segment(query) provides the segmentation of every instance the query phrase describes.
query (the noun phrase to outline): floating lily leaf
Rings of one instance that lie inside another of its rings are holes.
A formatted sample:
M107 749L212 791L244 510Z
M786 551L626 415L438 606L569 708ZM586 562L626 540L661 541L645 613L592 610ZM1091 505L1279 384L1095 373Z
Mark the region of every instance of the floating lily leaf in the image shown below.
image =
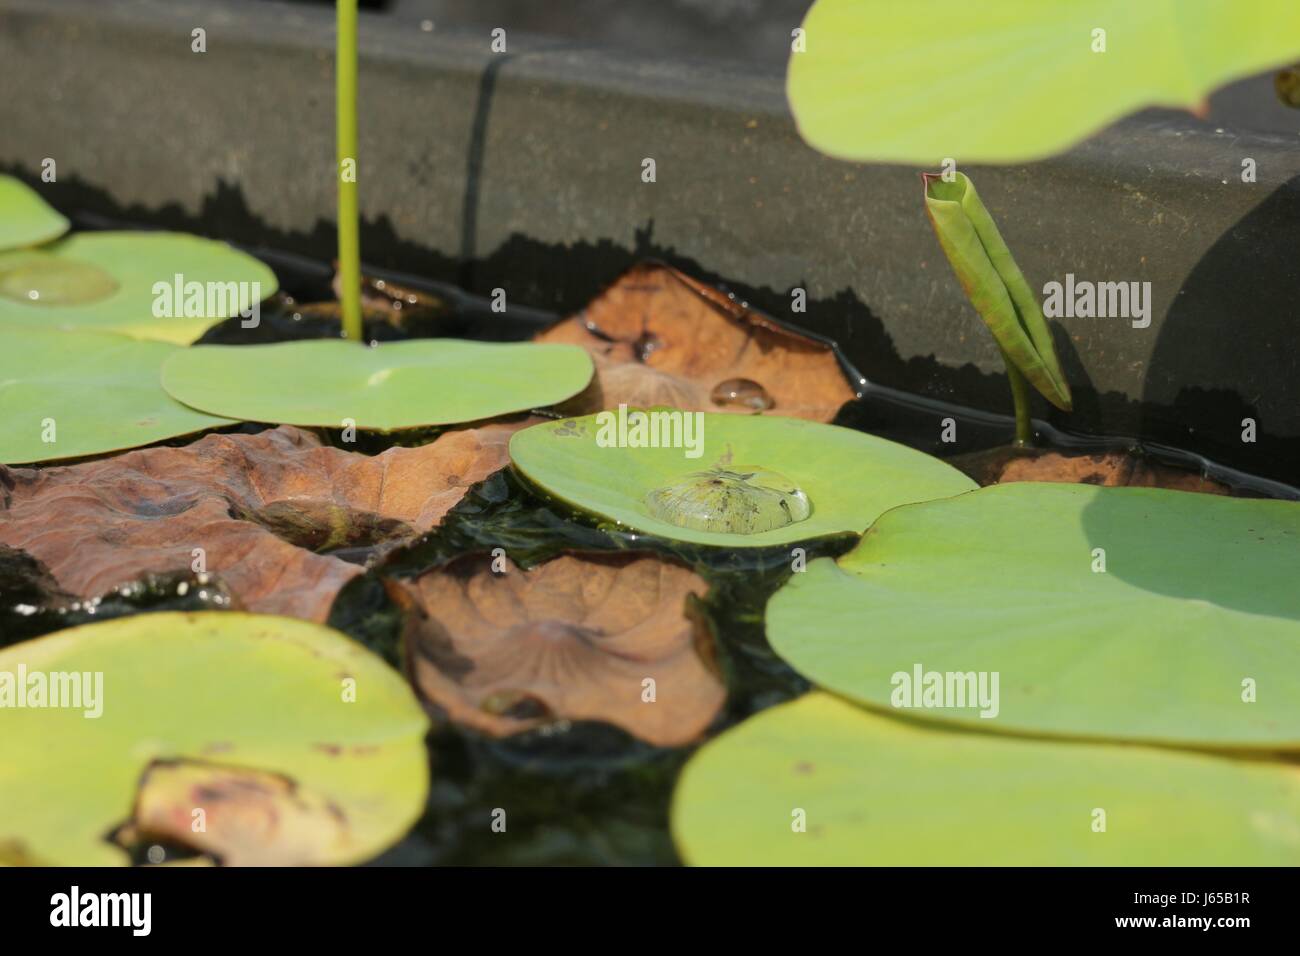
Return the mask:
M521 423L447 432L427 446L392 449L373 457L323 446L314 435L287 426L255 435L211 435L184 447L158 447L68 467L0 470L0 490L4 490L0 542L26 551L46 565L60 587L82 598L97 595L148 572L204 570L218 575L243 608L323 621L339 588L363 569L340 556L356 558L394 546L432 528L471 486L507 464L506 440Z
M753 717L701 748L684 769L673 798L672 827L677 847L687 862L698 865L885 865L890 866L1043 865L1295 865L1300 862L1300 775L1293 766L1139 747L1089 743L1055 743L986 734L949 732L872 713L826 693L814 692Z
M583 351L572 346L479 342L438 338L384 343L371 347L341 340L310 340L254 346L199 346L174 355L163 367L162 384L173 397L195 408L252 421L339 428L350 422L357 428L383 431L477 421L556 404L580 392L592 378L592 363Z
M17 179L6 175L0 175L0 251L37 245L59 237L67 231L70 224L64 216L51 207L33 190Z
M803 22L806 51L792 54L787 80L788 96L802 136L818 150L839 158L930 165L952 156L960 163L1020 163L1057 153L1123 115L1148 106L1197 108L1211 91L1225 83L1295 59L1300 53L1300 7L1291 0L1255 0L1245 10L1239 0L1181 0L1175 4L1104 0L1083 2L1012 0L978 4L949 0L909 5L890 0L817 0Z
M160 805L173 823L162 831L219 856L246 861L256 840L285 853L275 860L259 855L256 862L336 864L367 860L397 840L421 813L429 780L423 741L427 720L400 676L360 646L328 628L291 619L227 612L149 614L74 628L0 651L0 693L22 694L26 707L7 706L0 743L0 843L10 855L57 865L106 865L127 863L127 856L109 837L124 823L155 825ZM282 781L280 792L239 792L240 771L276 774ZM205 836L193 835L198 810L211 825ZM32 705L39 685L47 688L44 706ZM283 813L291 803L303 809L291 816ZM81 697L68 707L74 687Z
M849 555L812 562L773 597L767 609L768 636L775 650L802 674L823 687L877 707L905 706L916 716L978 725L983 730L1131 739L1219 747L1274 749L1300 746L1300 591L1294 584L1300 561L1300 505L1291 502L1223 497L1150 489L1017 482L886 513ZM948 675L999 675L993 708L958 699L960 682L932 699L918 685Z
M587 390L563 408L569 415L627 406L669 405L685 409L750 413L769 411L785 416L830 421L842 405L856 395L830 346L784 327L742 303L670 267L652 262L635 265L580 313L539 334L538 341L571 343L587 348L596 364L596 378Z
M210 327L248 309L277 290L276 276L266 265L226 244L185 234L160 232L97 232L74 235L39 249L0 253L0 325L118 332L136 338L189 345Z
M1013 258L994 222L980 200L972 182L960 172L951 183L939 176L925 175L927 211L944 252L968 297L994 336L1006 359L1046 398L1062 410L1071 410L1071 394L1059 364L1050 333L1037 298Z
M82 457L150 444L169 438L233 424L230 420L202 413L173 400L159 385L159 371L165 359L178 349L165 343L140 341L113 334L50 331L0 326L0 462L12 464Z
M689 601L708 590L703 580L691 571L651 556L634 554L592 555L559 557L526 572L504 559L495 574L492 558L467 558L421 576L411 587L426 617L414 617L406 638L415 683L422 693L454 721L500 737L555 720L603 720L655 745L677 747L700 736L721 708L726 693L712 665L712 638L702 620L689 612Z
M671 539L729 548L761 547L829 536L861 533L882 511L905 503L958 494L976 486L969 479L936 458L861 432L792 418L634 409L536 425L513 436L509 449L516 468L548 494L576 508L596 514L632 529ZM651 436L664 447L628 447Z

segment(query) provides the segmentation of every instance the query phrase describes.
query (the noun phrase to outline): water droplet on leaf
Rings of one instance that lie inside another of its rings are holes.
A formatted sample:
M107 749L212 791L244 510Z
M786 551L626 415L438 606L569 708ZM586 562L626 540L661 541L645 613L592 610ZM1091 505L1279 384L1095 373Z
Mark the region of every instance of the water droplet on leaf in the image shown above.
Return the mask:
M645 363L654 352L663 347L664 343L658 336L648 330L643 332L633 345L636 356L640 362Z
M787 477L768 469L735 466L695 472L676 482L650 492L646 500L650 513L658 519L680 527L713 532L752 534L773 530L804 520L811 515L811 505L805 493Z
M761 411L771 409L775 404L774 400L761 384L749 379L741 378L732 378L719 383L712 389L711 398L714 404L723 407L738 407Z
M48 254L34 253L19 259L11 266L0 269L0 295L20 302L42 305L72 305L87 304L103 300L118 289L118 284L112 275L97 266Z

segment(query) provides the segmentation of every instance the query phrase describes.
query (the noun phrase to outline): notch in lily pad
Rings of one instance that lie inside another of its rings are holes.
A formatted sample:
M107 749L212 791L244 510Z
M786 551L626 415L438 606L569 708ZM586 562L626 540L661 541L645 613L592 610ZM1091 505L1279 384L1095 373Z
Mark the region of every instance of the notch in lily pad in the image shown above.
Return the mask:
M511 436L510 451L514 468L546 495L627 528L668 539L728 548L753 548L860 533L885 510L906 503L973 490L974 483L951 466L931 456L855 430L780 416L747 416L656 408L620 410L531 426ZM674 445L674 434L691 439ZM653 434L654 445L640 443Z
M970 179L964 173L923 174L927 213L943 250L968 297L995 338L1005 363L1014 401L1017 443L1030 444L1033 434L1027 389L1029 384L1059 409L1069 411L1073 405L1070 390L1062 371L1042 309Z

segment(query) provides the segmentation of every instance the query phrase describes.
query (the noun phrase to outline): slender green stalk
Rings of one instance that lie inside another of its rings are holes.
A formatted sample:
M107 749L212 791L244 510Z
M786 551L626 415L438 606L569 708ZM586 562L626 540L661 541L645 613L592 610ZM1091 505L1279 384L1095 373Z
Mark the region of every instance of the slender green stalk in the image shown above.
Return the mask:
M338 251L343 332L346 338L360 342L362 337L360 250L356 160L358 139L357 128L357 0L337 0L336 91L337 154L338 162Z
M1004 352L1003 356L1011 389L1015 411L1016 433L1015 443L1019 445L1031 445L1033 440L1033 427L1030 415L1029 386L1025 377Z

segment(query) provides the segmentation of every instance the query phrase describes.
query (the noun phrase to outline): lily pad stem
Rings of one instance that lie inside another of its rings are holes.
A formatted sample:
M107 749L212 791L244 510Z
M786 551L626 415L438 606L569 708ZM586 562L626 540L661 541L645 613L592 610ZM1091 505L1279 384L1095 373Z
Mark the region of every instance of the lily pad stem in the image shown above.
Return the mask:
M1030 413L1028 381L1006 354L1002 352L1014 403L1016 436L1015 444L1025 446L1031 445L1033 441L1033 427Z
M357 0L337 0L336 41L336 107L338 175L338 251L343 332L346 338L358 342L362 340L360 285L359 213L357 191Z

